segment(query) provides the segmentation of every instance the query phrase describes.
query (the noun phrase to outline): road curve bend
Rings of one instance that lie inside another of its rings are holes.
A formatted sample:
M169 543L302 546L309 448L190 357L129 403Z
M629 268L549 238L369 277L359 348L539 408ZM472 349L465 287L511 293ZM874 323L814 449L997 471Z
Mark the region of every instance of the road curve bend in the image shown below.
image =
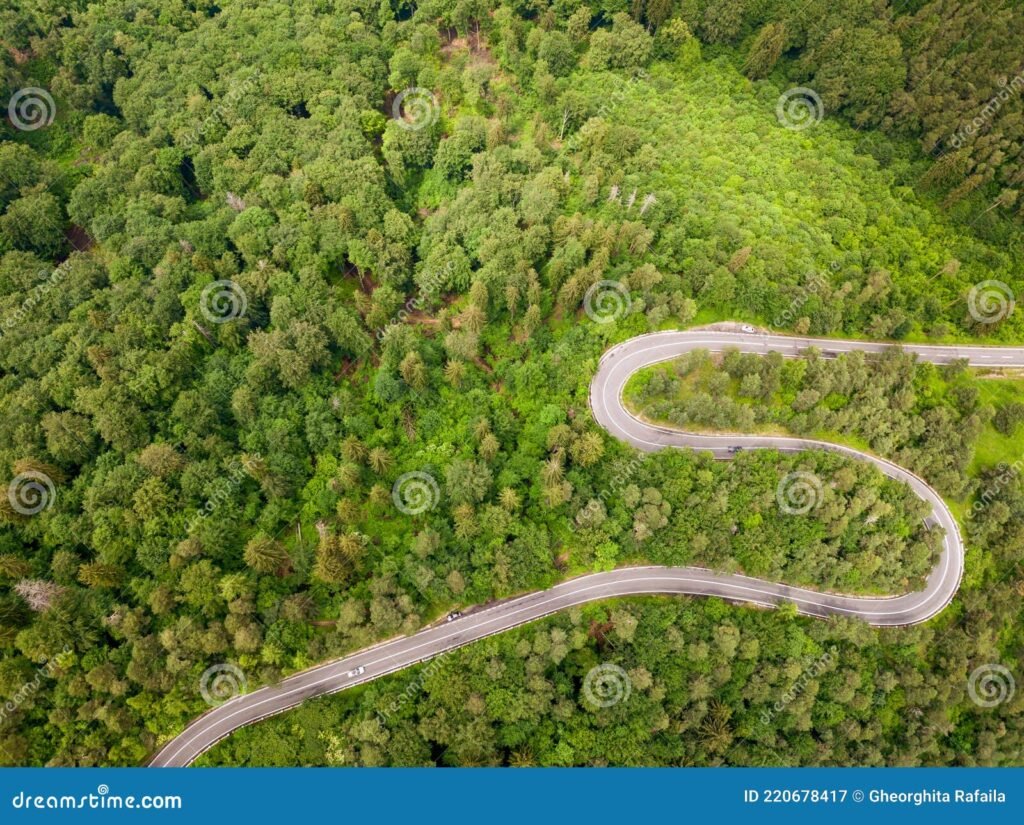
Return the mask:
M709 450L718 458L731 458L730 448L791 450L826 449L875 464L887 476L906 483L932 507L927 522L944 530L944 548L922 591L886 598L862 597L828 594L734 574L718 573L700 568L634 567L581 576L546 590L469 610L457 618L296 674L277 683L234 698L197 718L158 752L148 764L155 767L184 767L236 729L290 709L313 697L334 693L414 665L475 641L580 604L616 597L661 594L704 595L770 607L791 601L802 614L818 617L852 616L883 627L923 622L941 611L955 595L963 572L964 549L955 519L938 494L920 477L886 460L842 446L806 439L766 436L693 434L652 425L629 414L621 399L628 378L638 370L700 348L716 353L729 348L759 355L774 351L795 358L813 346L828 358L852 350L879 354L888 344L735 332L726 328L654 333L633 338L608 350L601 359L590 389L590 403L596 419L611 435L647 452L669 447ZM997 368L1024 367L1024 348L905 345L904 350L916 353L921 360L941 364L964 358L972 365Z

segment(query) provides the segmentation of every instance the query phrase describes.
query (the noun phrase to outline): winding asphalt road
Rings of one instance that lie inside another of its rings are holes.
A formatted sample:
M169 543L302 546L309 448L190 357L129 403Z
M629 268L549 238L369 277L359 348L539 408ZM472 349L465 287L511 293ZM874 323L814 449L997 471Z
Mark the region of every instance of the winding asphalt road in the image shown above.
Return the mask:
M752 578L695 568L638 567L582 576L539 592L469 610L460 617L297 674L249 694L242 694L200 716L159 751L149 764L158 767L185 766L234 730L301 704L305 699L337 692L411 666L472 642L582 603L617 597L651 594L703 595L770 607L791 601L802 614L818 617L851 616L879 626L907 625L925 621L944 609L958 589L963 570L964 549L955 519L938 494L921 478L886 460L845 447L813 440L768 436L690 434L649 424L631 415L622 404L622 393L629 377L639 369L699 349L716 352L732 348L761 355L773 351L795 358L813 346L827 357L858 350L876 354L890 345L864 342L814 339L741 332L726 328L646 334L617 345L604 354L591 385L590 401L596 419L610 434L646 452L671 447L710 450L717 458L731 458L735 448L768 448L783 451L828 450L872 463L888 476L907 484L932 507L926 523L944 530L944 543L940 558L921 591L888 598L863 597L828 594ZM972 365L990 367L1024 367L1024 348L905 345L904 349L933 364L965 359Z

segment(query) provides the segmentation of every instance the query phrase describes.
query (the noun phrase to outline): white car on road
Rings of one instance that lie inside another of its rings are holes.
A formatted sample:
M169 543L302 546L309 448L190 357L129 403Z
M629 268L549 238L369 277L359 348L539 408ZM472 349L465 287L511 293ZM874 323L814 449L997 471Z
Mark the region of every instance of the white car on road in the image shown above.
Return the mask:
M366 669L365 666L360 666L352 670L347 673L347 676L351 678L364 674Z

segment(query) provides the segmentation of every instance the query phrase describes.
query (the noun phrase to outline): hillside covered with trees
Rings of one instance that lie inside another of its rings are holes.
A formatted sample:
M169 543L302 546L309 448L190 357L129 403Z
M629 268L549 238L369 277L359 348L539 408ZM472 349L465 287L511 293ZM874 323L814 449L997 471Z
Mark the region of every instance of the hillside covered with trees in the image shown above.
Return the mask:
M965 505L975 490L977 472L992 463L991 456L1014 463L1024 457L1021 423L1024 418L1024 397L1019 378L1006 378L998 371L970 371L962 362L943 367L917 362L914 356L894 348L877 358L854 352L830 360L811 350L805 358L787 361L775 353L763 358L730 350L720 357L699 350L678 361L645 370L633 377L627 394L635 411L648 418L686 429L741 432L770 431L842 441L869 449L925 477L948 498Z
M592 3L311 0L41 0L0 10L0 67L8 117L0 126L0 492L0 676L0 764L138 765L203 709L208 669L231 662L249 688L425 624L452 609L547 586L567 576L632 563L695 564L832 590L886 594L920 587L940 543L911 491L835 454L746 454L730 464L683 452L639 456L594 425L586 398L599 355L613 342L651 330L735 317L804 333L938 341L1024 342L1024 320L1012 307L1024 256L1020 240L1021 10L1011 3L936 2L839 4L815 0L608 0ZM981 663L1020 661L1024 497L1003 441L984 440L988 406L1012 434L1021 413L1005 398L988 404L955 375L935 376L895 353L878 363L844 363L843 382L918 390L916 401L879 411L865 388L842 421L787 418L787 427L843 429L871 442L883 418L892 436L871 446L911 465L963 507L985 502L965 524L969 567L956 603L926 626L880 632L855 621L821 622L709 600L629 600L575 611L443 657L460 679L414 670L241 732L205 757L213 764L1008 764L1022 761L1024 697L987 709L970 701L967 675ZM847 394L811 359L791 369L743 360L733 378L767 402L772 380L794 393ZM828 480L825 505L803 518L778 512L779 478L802 469ZM631 699L596 711L581 698L585 673L603 661L630 674ZM821 98L796 101L813 122L792 123L778 101L799 84ZM976 312L978 285L1006 287L992 314ZM801 673L834 648L812 689ZM781 695L803 678L801 697L778 710ZM413 683L399 713L379 717Z

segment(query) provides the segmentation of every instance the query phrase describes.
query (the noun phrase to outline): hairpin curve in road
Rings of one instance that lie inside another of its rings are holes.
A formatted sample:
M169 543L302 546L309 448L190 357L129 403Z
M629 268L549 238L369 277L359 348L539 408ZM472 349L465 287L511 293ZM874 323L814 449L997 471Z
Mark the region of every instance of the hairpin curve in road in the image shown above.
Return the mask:
M716 352L731 349L763 355L775 351L786 357L799 357L812 347L828 358L852 351L880 353L891 344L857 341L805 338L738 331L723 324L717 328L653 333L636 337L610 348L602 357L590 388L590 402L596 421L613 436L647 452L669 447L708 450L723 461L732 457L736 448L793 451L821 448L874 464L883 473L910 486L932 509L926 523L944 530L943 550L922 591L890 597L866 597L819 592L735 574L720 573L696 567L633 567L580 576L545 590L469 610L457 618L293 675L280 682L235 698L197 718L155 755L149 765L162 767L185 766L236 729L294 707L311 698L334 693L411 666L490 635L499 633L576 605L608 598L657 594L702 595L765 606L793 603L799 612L814 617L853 616L877 626L901 626L927 621L947 606L959 587L964 565L964 548L955 518L940 497L923 479L894 463L856 449L811 439L746 435L703 435L657 426L634 417L623 405L622 394L629 377L640 369L700 349ZM1024 347L1007 347L904 345L903 349L916 354L920 360L941 364L964 358L970 365L994 368L1024 367Z

